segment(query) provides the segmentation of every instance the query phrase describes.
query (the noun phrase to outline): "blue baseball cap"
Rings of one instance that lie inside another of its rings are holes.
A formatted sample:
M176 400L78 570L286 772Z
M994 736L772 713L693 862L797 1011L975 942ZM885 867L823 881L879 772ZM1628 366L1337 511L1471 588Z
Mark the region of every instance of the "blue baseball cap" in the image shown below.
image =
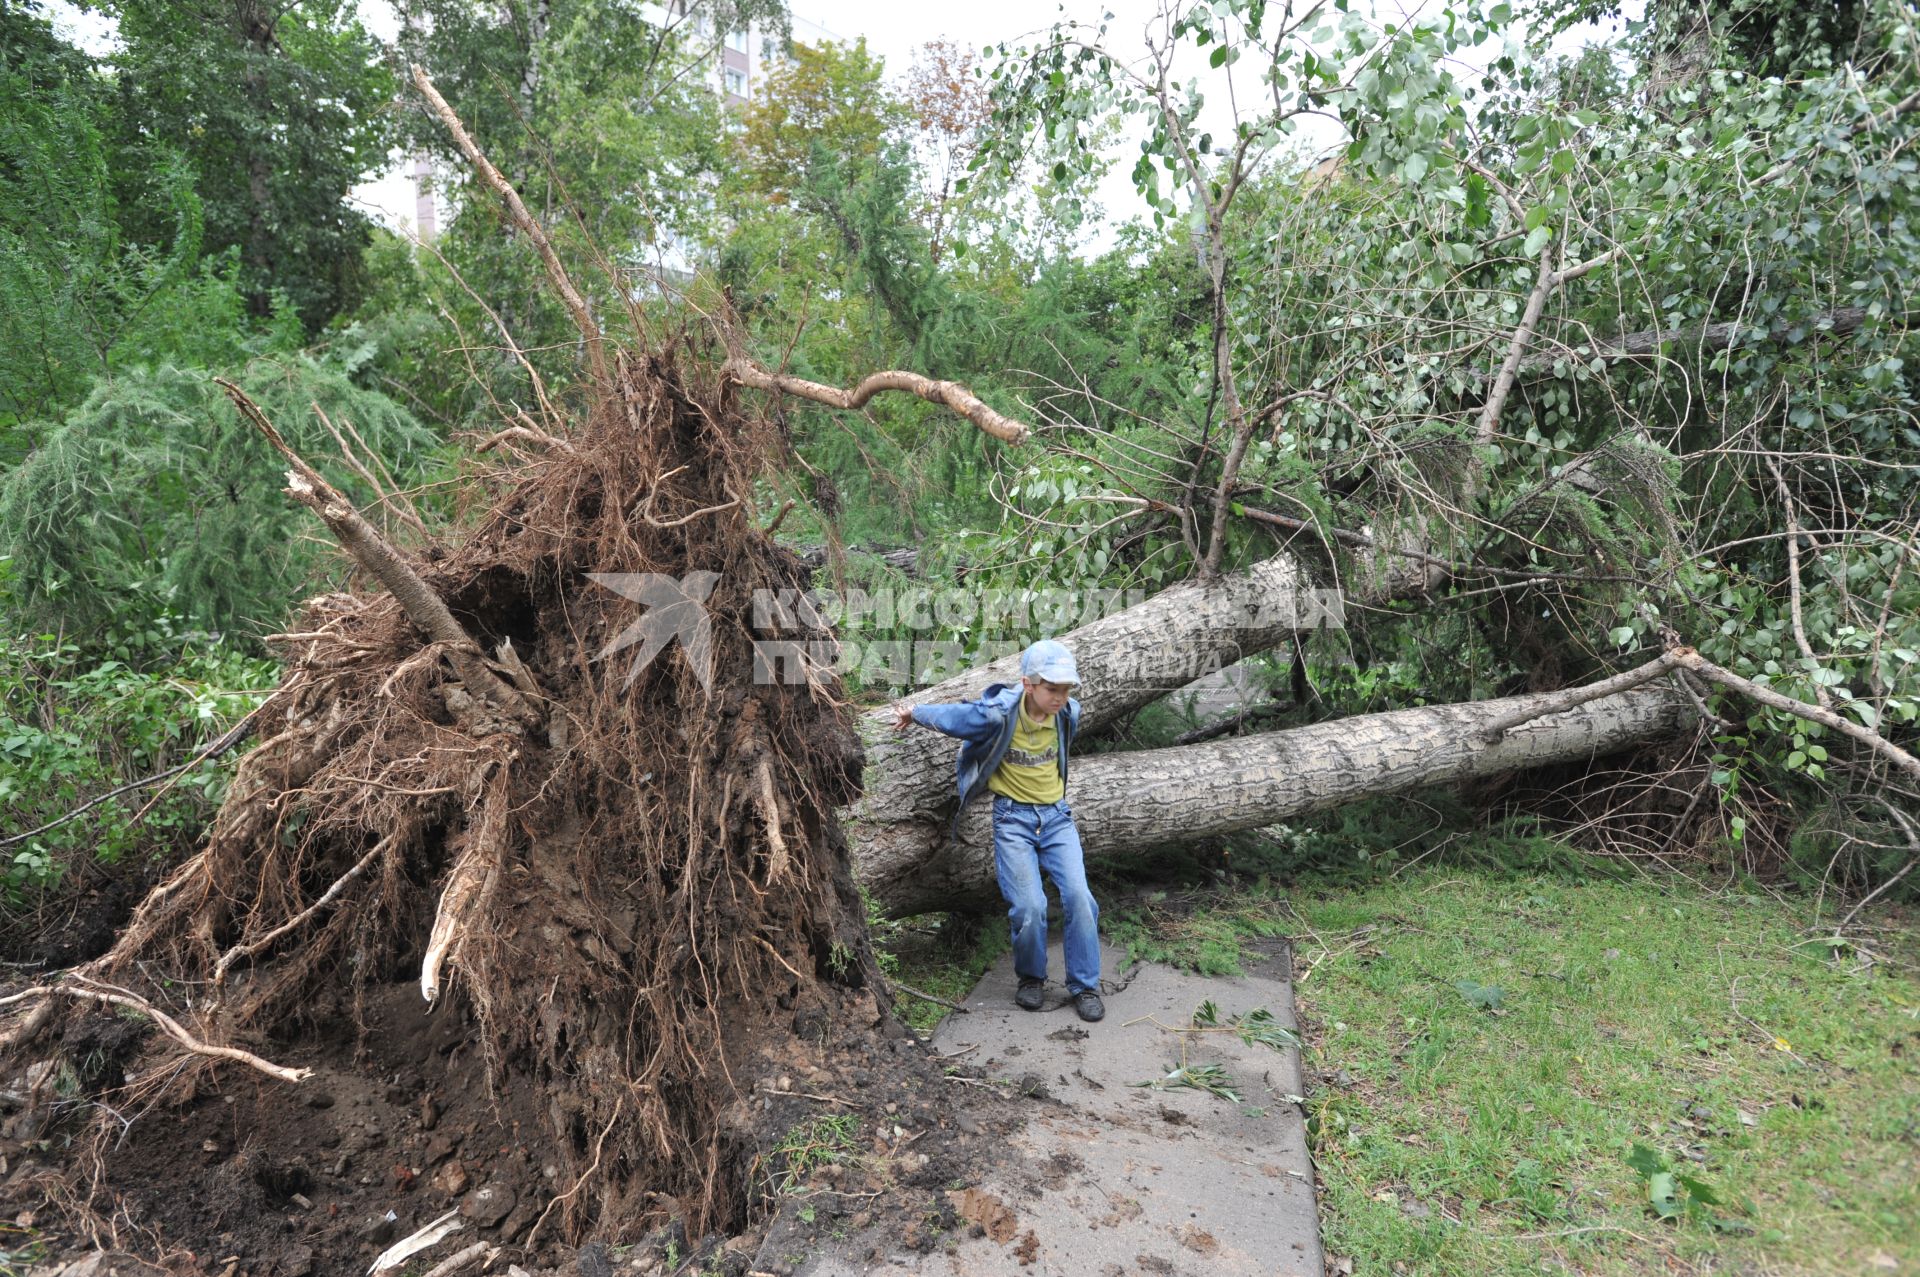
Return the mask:
M1077 685L1080 681L1073 655L1066 645L1056 640L1039 640L1026 649L1021 658L1021 671L1023 676L1050 683Z

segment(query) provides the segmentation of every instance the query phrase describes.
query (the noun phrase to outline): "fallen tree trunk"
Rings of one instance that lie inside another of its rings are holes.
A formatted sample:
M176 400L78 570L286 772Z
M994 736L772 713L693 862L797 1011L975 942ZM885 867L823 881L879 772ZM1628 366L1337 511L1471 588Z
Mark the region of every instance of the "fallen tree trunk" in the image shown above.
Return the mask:
M1694 712L1691 702L1667 683L1643 686L1509 727L1498 741L1485 742L1488 727L1553 699L1542 694L1365 715L1278 732L1168 749L1089 756L1073 763L1068 792L1089 863L1169 844L1244 830L1370 797L1600 755L1673 736L1685 728ZM929 820L861 825L851 831L855 873L869 892L893 916L991 903L995 897L989 802L969 806L956 841L946 840L944 822ZM919 731L950 759L955 744L931 732Z
M1082 734L1096 733L1124 715L1207 674L1279 645L1303 627L1342 624L1340 601L1312 592L1292 555L1283 554L1208 583L1186 582L1170 587L1142 603L1099 618L1059 636L1074 651L1081 676ZM871 826L920 819L935 811L952 790L953 742L931 733L893 734L891 710L882 707L862 715L859 728L868 748L867 786L860 800L840 814L844 820ZM977 697L988 684L1019 681L1018 653L913 693L907 700L916 705Z
M1372 557L1352 562L1342 591L1316 590L1291 551L1284 551L1239 572L1176 584L1135 606L1098 618L1057 636L1074 651L1081 678L1082 736L1096 734L1147 703L1243 659L1273 649L1303 629L1343 628L1346 604L1372 606L1416 595L1433 583L1431 558L1418 552L1382 548L1418 543L1418 532L1381 535ZM862 714L857 725L868 755L862 796L837 814L863 844L885 839L884 825L929 820L949 798L953 784L953 742L930 732L895 734L891 709L882 707ZM1019 659L1016 653L917 691L904 699L913 705L976 698L989 684L1019 681Z

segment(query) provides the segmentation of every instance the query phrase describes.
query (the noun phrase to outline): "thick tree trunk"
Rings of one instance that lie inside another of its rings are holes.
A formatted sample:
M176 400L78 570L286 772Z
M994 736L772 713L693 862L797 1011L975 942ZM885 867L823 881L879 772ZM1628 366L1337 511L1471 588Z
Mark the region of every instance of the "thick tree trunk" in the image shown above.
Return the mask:
M1234 832L1346 803L1458 780L1591 757L1672 736L1683 729L1693 711L1690 703L1665 683L1643 686L1511 728L1497 743L1481 743L1480 733L1493 722L1551 699L1544 694L1365 715L1285 731L1176 748L1089 756L1071 765L1069 795L1089 863L1175 842ZM856 876L892 915L990 904L994 897L989 801L980 800L965 812L957 841L947 841L944 821L930 820L858 823L851 831ZM950 761L955 743L923 729L910 729L944 758Z
M1104 616L1059 637L1073 649L1081 676L1082 734L1096 732L1127 713L1202 676L1278 644L1295 631L1297 622L1314 620L1302 576L1290 555L1283 555L1207 584L1180 583L1133 607ZM889 709L865 713L859 726L868 748L867 782L863 796L842 818L872 824L915 820L934 812L952 791L954 742L927 731L895 736ZM914 705L976 698L989 683L1019 681L1019 658L1015 654L927 688L908 698Z
M1058 636L1074 651L1081 677L1082 735L1096 734L1125 715L1208 674L1280 645L1302 629L1343 626L1346 603L1373 605L1418 593L1426 585L1428 564L1417 555L1388 555L1351 564L1344 593L1316 590L1292 554L1284 552L1238 573L1175 585L1133 607L1104 616ZM858 724L868 752L865 790L855 805L840 812L844 824L870 826L925 819L949 798L953 784L953 742L929 732L895 735L890 708L865 713ZM1017 654L920 690L906 699L912 705L973 699L989 684L1019 681ZM1400 545L1409 536L1388 531L1381 542Z

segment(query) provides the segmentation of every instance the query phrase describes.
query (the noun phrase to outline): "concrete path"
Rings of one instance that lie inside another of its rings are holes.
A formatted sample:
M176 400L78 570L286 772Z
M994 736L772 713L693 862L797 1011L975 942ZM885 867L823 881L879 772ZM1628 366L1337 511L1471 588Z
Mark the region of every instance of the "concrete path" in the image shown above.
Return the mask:
M1030 1272L1037 1277L1132 1277L1136 1274L1322 1277L1323 1265L1303 1117L1295 1097L1303 1092L1298 1051L1247 1044L1232 1032L1182 1033L1203 1001L1214 1002L1220 1023L1263 1007L1288 1028L1295 1023L1285 961L1244 979L1204 978L1153 964L1127 970L1118 952L1105 953L1107 1019L1083 1025L1056 984L1042 1012L1022 1012L1010 1001L1015 982L1010 955L985 976L966 1003L971 1013L950 1015L933 1037L935 1048L1035 1096L1034 1114L994 1176L954 1198L962 1215L980 1225L951 1248L926 1255L904 1253L869 1271L967 1277ZM1218 1064L1241 1103L1188 1087L1147 1086L1184 1061L1188 1065ZM1056 945L1051 968L1056 975L1065 967Z

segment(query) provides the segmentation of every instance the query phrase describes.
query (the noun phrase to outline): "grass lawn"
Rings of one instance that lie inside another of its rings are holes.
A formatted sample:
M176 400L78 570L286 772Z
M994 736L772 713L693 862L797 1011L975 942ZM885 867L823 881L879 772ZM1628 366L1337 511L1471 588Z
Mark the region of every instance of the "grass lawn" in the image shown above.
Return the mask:
M1308 1068L1324 1075L1307 1108L1323 1189L1323 1227L1328 1254L1352 1257L1356 1273L1454 1273L1625 1272L1865 1273L1920 1270L1920 994L1914 930L1877 930L1867 953L1808 939L1808 901L1701 891L1673 880L1574 882L1440 869L1358 887L1302 886L1294 891L1297 1003L1310 1031ZM1691 1193L1681 1181L1641 1174L1627 1160L1637 1143L1665 1168L1698 1182L1721 1203L1698 1202L1670 1222L1654 1212L1650 1188Z
M1361 883L1305 878L1287 890L1238 887L1227 893L1164 897L1108 911L1109 935L1145 955L1228 974L1242 938L1279 932L1294 937L1298 1005L1307 1034L1308 1122L1322 1184L1323 1233L1331 1270L1364 1274L1920 1272L1920 921L1886 910L1855 923L1860 948L1830 944L1809 930L1810 900L1696 888L1678 879L1594 880L1442 867ZM903 946L899 979L947 997L964 990L997 950L998 926L989 922L977 939L923 936ZM925 1003L906 1009L925 1027L939 1011Z

